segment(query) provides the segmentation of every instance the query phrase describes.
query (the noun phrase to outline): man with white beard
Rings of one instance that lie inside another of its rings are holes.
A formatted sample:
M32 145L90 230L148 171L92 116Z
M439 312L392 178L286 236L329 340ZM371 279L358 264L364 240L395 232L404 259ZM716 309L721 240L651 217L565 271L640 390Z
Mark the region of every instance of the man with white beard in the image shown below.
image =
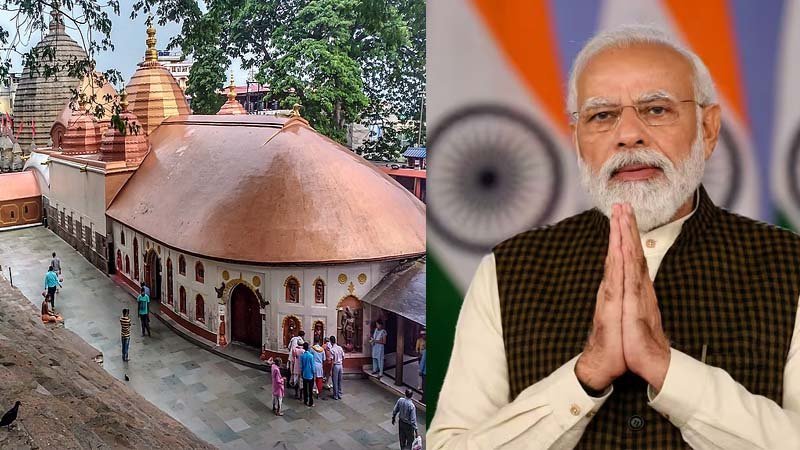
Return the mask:
M452 357L427 439L430 449L553 448L694 448L703 449L800 448L800 332L797 328L800 291L800 237L790 232L727 212L714 205L701 185L705 161L711 156L718 139L721 119L710 74L701 60L657 30L645 27L625 27L594 36L577 56L571 72L568 102L581 179L596 207L554 225L522 233L500 244L482 260L460 311Z

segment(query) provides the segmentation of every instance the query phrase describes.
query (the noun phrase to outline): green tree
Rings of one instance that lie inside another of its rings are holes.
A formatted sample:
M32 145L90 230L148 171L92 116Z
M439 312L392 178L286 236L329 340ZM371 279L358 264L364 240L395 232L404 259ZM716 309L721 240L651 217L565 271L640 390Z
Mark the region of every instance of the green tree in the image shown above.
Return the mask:
M5 0L0 5L0 14L6 14L14 25L15 29L6 29L0 26L0 44L7 51L0 61L0 78L4 85L9 86L12 54L21 55L24 69L32 75L50 77L65 74L80 79L90 77L94 79L94 84L101 87L106 81L116 85L122 81L121 74L114 68L101 72L96 72L96 55L102 51L113 51L114 46L111 40L111 15L120 15L119 0L109 0L101 3L94 0ZM53 17L69 27L77 30L78 41L87 54L87 58L78 58L59 63L55 59L55 47L39 46L24 53L17 48L28 42L37 34L46 34ZM78 92L77 88L72 90L71 104L75 107L79 104L90 101L97 104L108 103L111 99L101 99L93 92ZM113 113L118 122L118 108L114 111L106 111L106 106L98 105L94 113L99 116Z
M395 6L403 15L409 30L409 38L408 43L386 57L377 57L369 60L365 69L367 94L372 101L363 114L362 121L365 125L381 127L382 133L377 139L366 141L357 151L368 159L397 160L405 149L404 144L409 143L426 145L426 130L424 118L424 96L426 83L425 56L425 2L414 0L396 0ZM397 117L397 123L389 120L393 117Z
M407 111L418 110L420 86L424 86L424 0L208 0L202 12L192 0L141 0L134 5L134 10L140 12L154 11L162 24L171 21L182 21L182 33L170 42L170 48L178 47L202 60L197 70L204 75L189 78L194 102L213 103L198 97L213 97L224 82L224 74L215 64L241 58L245 69L256 68L258 81L269 86L275 99L287 110L295 103L303 104L303 114L317 130L341 142L346 140L346 124L382 115L392 110L400 112L399 117L407 117ZM400 63L416 65L408 70L414 74L406 76ZM412 92L407 86L415 83Z

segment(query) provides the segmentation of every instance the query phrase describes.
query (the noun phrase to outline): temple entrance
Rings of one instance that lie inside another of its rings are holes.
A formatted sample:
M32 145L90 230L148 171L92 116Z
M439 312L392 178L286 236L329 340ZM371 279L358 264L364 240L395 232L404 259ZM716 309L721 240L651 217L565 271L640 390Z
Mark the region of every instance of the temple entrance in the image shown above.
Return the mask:
M230 324L231 330L231 340L245 344L260 349L262 344L262 323L260 311L260 306L257 298L253 291L243 284L239 284L234 289L232 293L230 302L231 314Z
M354 296L350 295L342 299L337 306L337 343L342 342L340 344L347 353L355 352L358 353L362 351L363 347L362 339L363 315L363 309L362 302Z
M145 256L144 277L144 282L150 289L150 295L151 301L161 302L161 290L162 286L161 277L161 266L160 259L155 251L151 249Z

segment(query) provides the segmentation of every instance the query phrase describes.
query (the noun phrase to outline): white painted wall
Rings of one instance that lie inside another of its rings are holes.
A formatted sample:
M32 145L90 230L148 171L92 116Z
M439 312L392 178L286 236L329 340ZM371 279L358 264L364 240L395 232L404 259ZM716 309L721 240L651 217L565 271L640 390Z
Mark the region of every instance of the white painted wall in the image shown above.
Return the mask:
M139 255L140 279L144 279L144 256L148 245L156 249L160 247L160 260L162 267L162 305L167 308L167 258L171 259L173 267L173 310L187 321L203 327L216 334L219 326L219 304L225 300L224 310L226 315L226 340L230 342L231 331L229 298L230 292L226 292L226 298L219 299L214 289L223 282L223 272L228 271L228 281L240 278L256 288L269 304L259 312L265 316L262 326L262 340L268 350L285 351L282 340L283 319L290 314L298 317L308 338L313 337L313 323L320 319L325 325L324 335L337 335L337 304L350 294L361 300L382 277L395 266L397 262L379 262L363 264L351 264L293 267L268 267L232 264L192 256L161 245L112 220L113 237L116 249L121 250L123 265L126 254L131 260L131 280L133 275L133 238L137 237L139 244ZM292 275L300 281L300 302L296 303L286 303L284 283ZM368 342L372 310L365 303L363 313L363 352L351 356L369 356L371 351ZM320 277L325 283L325 302L320 304L315 303L313 282ZM195 298L197 294L203 295L205 323L195 320ZM187 290L187 314L179 313L179 294L181 285ZM195 280L195 265L199 260L204 266L204 283ZM182 254L186 261L186 273L182 276L179 271L179 259ZM120 245L120 231L125 233L125 245ZM362 284L358 279L361 273L367 276ZM255 287L254 277L258 277L260 285ZM347 278L343 283L338 280L342 274Z
M72 213L74 221L78 221L82 218L83 226L91 225L92 231L91 241L96 231L105 236L106 230L105 201L105 174L89 171L81 172L79 168L66 165L52 158L49 171L51 187L48 198L51 206L55 207L58 211L65 211L65 217ZM60 221L60 215L56 219Z

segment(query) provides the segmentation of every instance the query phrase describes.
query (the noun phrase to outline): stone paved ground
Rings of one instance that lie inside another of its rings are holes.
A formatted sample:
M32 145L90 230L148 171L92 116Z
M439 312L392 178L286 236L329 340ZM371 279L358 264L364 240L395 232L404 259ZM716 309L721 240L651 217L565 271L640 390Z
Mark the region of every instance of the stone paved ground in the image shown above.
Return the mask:
M139 395L123 382L117 380L100 367L95 359L99 353L73 332L59 325L42 325L40 311L17 289L0 276L0 408L1 415L16 401L22 402L12 429L0 428L0 449L49 449L70 450L103 448L126 449L162 448L177 449L214 448L198 438L184 426Z
M278 418L271 413L271 388L266 373L234 363L195 346L172 332L156 319L151 319L152 338L144 338L133 332L128 364L121 361L118 318L123 307L134 308L135 300L57 236L41 226L20 230L0 232L0 263L6 276L10 266L14 283L37 307L41 305L43 279L52 251L56 251L61 259L65 278L64 287L56 300L56 308L65 318L65 325L104 354L104 368L116 378L123 379L126 373L130 379L128 385L145 398L186 426L199 437L220 448L342 449L399 448L395 428L391 424L391 410L397 398L366 380L345 380L342 401L320 400L314 408L307 408L301 402L286 398L284 403L285 415ZM425 415L419 413L420 432L424 433Z

